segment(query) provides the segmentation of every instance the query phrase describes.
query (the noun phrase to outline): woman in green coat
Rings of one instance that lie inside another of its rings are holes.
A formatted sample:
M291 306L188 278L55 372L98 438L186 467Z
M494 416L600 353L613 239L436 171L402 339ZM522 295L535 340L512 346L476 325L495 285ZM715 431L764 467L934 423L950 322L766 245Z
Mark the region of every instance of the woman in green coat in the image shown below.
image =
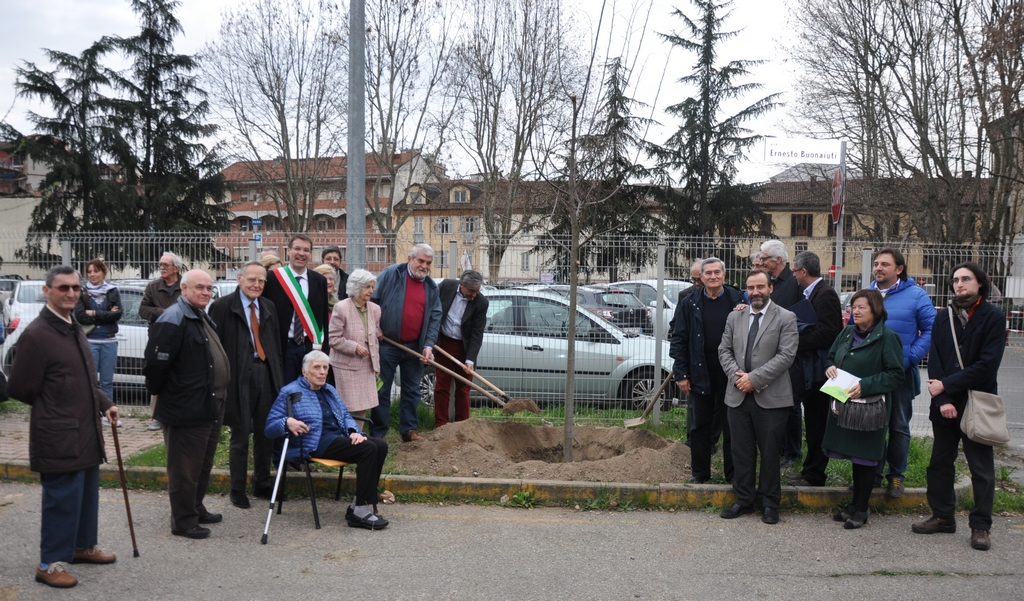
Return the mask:
M891 393L902 384L904 377L902 343L898 335L885 326L887 316L882 295L875 289L864 289L854 294L851 301L853 323L841 332L831 347L826 364L826 377L836 377L839 368L860 378L859 382L847 391L853 400L884 394L886 416L892 411ZM822 447L830 458L851 460L853 475L853 503L835 515L834 520L843 522L846 529L859 528L867 522L869 513L868 504L878 463L884 454L888 417L879 429L870 431L851 430L840 426L837 421L838 401L832 401L832 409L829 413Z

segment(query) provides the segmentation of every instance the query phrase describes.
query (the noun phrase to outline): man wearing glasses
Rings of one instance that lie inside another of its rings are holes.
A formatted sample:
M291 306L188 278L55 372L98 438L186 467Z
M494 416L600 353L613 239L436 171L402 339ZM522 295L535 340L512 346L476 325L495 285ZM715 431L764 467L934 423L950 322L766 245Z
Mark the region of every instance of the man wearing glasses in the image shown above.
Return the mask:
M315 349L320 350L324 342L329 318L327 281L325 277L307 267L312 257L312 239L304 234L293 234L288 243L288 264L270 272L263 296L272 302L276 310L282 354L284 382L292 382L302 375L302 361L306 354Z
M259 261L247 263L238 275L238 287L235 293L219 298L211 304L208 313L215 323L218 336L228 357L232 377L227 392L224 421L231 429L229 453L230 499L234 506L245 509L250 507L246 487L250 433L253 438L253 462L252 493L258 497L269 497L272 489L270 471L272 446L264 434L267 416L280 388L284 384L277 310L270 300L261 297L267 282L267 272Z
M159 277L150 282L145 289L138 311L140 317L147 320L150 327L168 307L172 306L181 295L180 282L180 274L183 264L181 259L175 254L171 252L165 252L161 257L158 264L159 272ZM149 425L149 431L160 431L160 423L154 418ZM151 415L155 415L155 407L157 398L154 394L151 398L150 407Z

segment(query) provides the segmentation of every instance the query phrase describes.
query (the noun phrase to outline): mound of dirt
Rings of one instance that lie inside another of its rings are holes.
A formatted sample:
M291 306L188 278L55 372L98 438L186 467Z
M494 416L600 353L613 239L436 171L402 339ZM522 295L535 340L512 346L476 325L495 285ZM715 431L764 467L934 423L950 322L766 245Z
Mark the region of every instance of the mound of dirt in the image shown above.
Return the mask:
M637 483L680 483L690 476L690 452L685 445L665 439L647 430L610 427L576 426L574 430L574 463L562 463L564 429L531 425L517 422L494 422L477 418L453 423L420 435L421 441L402 444L396 458L396 468L402 472L419 475L581 481Z

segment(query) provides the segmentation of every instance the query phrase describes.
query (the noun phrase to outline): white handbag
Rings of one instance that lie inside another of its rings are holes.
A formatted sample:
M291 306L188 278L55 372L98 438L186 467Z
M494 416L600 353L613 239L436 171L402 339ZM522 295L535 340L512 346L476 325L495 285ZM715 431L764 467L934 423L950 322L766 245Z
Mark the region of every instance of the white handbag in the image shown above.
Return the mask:
M960 428L969 439L975 442L991 446L1002 445L1008 443L1009 436L1004 404L1000 395L974 390L968 390L968 400L960 424ZM953 323L954 315L952 307L948 307L951 331L959 365L964 369L958 341Z

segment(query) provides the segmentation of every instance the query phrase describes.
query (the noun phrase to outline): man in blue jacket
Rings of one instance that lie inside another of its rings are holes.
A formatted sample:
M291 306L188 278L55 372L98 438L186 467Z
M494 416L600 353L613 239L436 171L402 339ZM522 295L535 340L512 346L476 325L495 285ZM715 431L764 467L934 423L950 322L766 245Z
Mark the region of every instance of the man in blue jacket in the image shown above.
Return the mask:
M433 349L438 337L442 311L438 286L429 276L434 254L433 248L425 244L417 244L410 249L407 263L390 266L378 274L376 289L370 300L381 307L380 327L385 337L421 354L428 360L433 360ZM420 383L423 363L412 355L389 344L382 344L379 351L381 387L378 392L378 406L372 409L373 435L383 439L389 430L391 398L391 389L396 369L401 365L400 432L404 443L419 440L417 409L420 399Z
M880 483L886 460L889 465L887 494L894 498L902 497L904 489L904 476L907 466L910 441L910 422L913 412L913 399L920 393L921 387L919 363L928 352L936 310L931 299L924 290L906 276L906 259L899 250L894 248L883 248L873 258L873 270L874 280L870 286L882 293L888 315L886 326L900 336L903 346L905 376L903 384L893 392L887 451L879 465L876 485Z
M715 256L702 260L701 276L704 286L683 298L676 307L673 331L670 344L670 355L674 360L673 370L677 387L692 400L693 427L690 437L692 475L689 482L704 483L710 479L712 451L717 440L716 431L724 433L723 447L725 478L732 481L733 469L730 432L728 428L724 398L728 380L720 364L718 350L729 314L738 306L744 304L742 292L725 284L726 271L724 263Z

